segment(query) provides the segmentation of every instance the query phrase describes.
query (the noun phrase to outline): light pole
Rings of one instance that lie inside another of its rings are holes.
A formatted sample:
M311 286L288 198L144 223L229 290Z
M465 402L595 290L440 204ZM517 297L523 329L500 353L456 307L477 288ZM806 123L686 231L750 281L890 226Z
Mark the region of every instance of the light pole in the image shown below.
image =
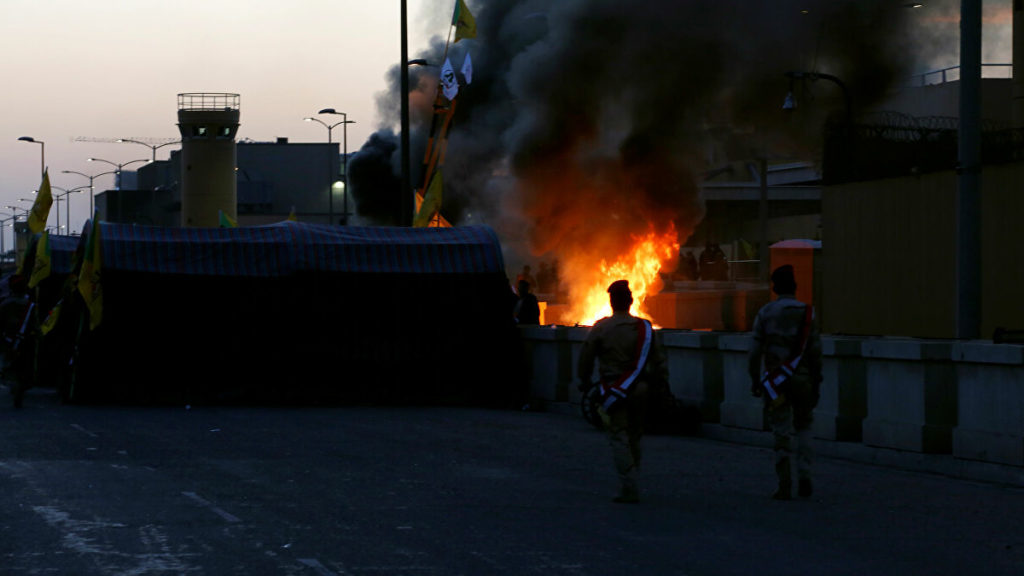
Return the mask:
M89 215L90 219L93 216L94 210L93 204L94 188L93 182L96 177L109 174L116 174L118 171L109 171L103 172L93 175L89 175L81 172L75 171L63 170L62 173L69 174L75 174L83 176L89 179L90 208Z
M182 140L172 141L157 145L153 145L137 140L120 138L115 141L121 143L133 143L145 146L152 149L152 162L156 162L156 150L162 147L175 144L180 144Z
M14 211L21 210L25 212L24 216L25 216L26 220L30 212L30 210L25 208L13 205L7 205L6 208ZM17 217L18 216L17 212L15 212L15 216Z
M332 108L325 108L318 111L318 114L329 114L342 116L342 120L335 123L327 123L317 118L311 117L303 118L308 122L316 122L328 129L328 143L332 143L332 132L335 127L343 125L343 157L345 157L345 172L344 176L345 192L344 200L345 204L345 212L344 219L347 224L347 143L347 124L356 122L347 120L347 114L343 112L338 112ZM330 175L328 183L328 189L329 205L328 209L329 215L329 223L333 224L333 183L335 176L332 169L333 161L329 158L329 167Z
M86 161L93 162L102 162L116 167L117 169L115 172L116 177L115 184L115 189L120 190L121 176L121 172L124 167L134 163L141 162L149 163L150 159L139 159L133 160L123 163L118 163L103 159L89 157Z
M41 179L45 174L45 142L37 140L32 137L28 136L23 136L18 138L18 141L23 141L31 143L38 143L41 147Z
M343 125L343 190L344 194L343 199L343 221L346 226L348 223L348 218L349 214L347 205L348 191L349 193L348 182L348 174L347 165L348 161L347 148L347 125L356 122L347 120L347 114L343 112L338 112L331 108L326 108L319 111L318 114L324 114L339 115L343 117L342 121L338 123Z
M57 194L53 197L57 203L57 229L59 234L61 226L60 227L59 208L59 203L63 197L66 203L66 222L70 234L70 198L64 198L71 194L80 192L88 188L87 186L81 186L71 189L67 189L55 186L51 186L51 188L62 191L64 194Z
M398 226L411 226L414 208L412 194L410 166L410 135L409 84L407 1L401 0L400 7L400 60L401 64L400 92L401 130L400 145L401 167L401 188L399 196Z
M0 216L5 216L5 218L0 218L0 262L6 262L7 258L7 252L4 245L4 230L7 226L6 222L12 221L11 226L13 230L13 221L16 221L17 216L15 215L0 213Z

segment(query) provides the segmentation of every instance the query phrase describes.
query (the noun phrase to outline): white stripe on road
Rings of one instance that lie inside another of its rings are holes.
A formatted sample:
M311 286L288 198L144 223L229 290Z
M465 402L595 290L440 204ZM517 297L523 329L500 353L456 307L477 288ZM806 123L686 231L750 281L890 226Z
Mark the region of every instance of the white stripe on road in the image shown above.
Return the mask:
M86 434L91 437L96 438L99 436L92 432L77 424L71 424L70 426L75 429Z
M318 560L310 558L301 558L297 561L313 569L321 576L337 576L335 573L329 570L321 564Z
M236 523L241 522L241 519L225 511L199 496L193 492L182 492L182 494L203 506L208 508L227 522Z

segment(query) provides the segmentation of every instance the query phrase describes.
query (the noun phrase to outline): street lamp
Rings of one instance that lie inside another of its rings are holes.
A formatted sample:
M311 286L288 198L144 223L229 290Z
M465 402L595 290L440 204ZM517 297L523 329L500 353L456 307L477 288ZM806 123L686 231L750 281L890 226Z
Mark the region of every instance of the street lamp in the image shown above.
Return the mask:
M115 189L120 190L121 176L121 172L124 167L134 163L141 162L149 163L150 159L139 159L133 160L123 163L118 163L103 159L97 158L88 158L87 161L92 162L102 162L116 167L117 169L115 172L116 176L115 185Z
M785 99L783 106L783 110L792 110L796 108L797 104L792 91L792 81L806 79L812 81L816 81L820 79L829 81L834 83L841 89L844 100L845 108L845 121L848 126L852 119L852 107L850 95L845 83L835 76L830 74L814 72L789 71L784 74L790 79L791 85L790 90Z
M54 195L54 200L57 204L57 208L56 212L57 216L57 224L58 234L60 229L59 207L59 203L63 197L66 203L66 223L70 232L70 198L65 198L65 197L73 193L78 193L88 188L87 186L81 186L71 189L67 189L51 185L52 189L60 190L64 193Z
M347 181L347 125L356 122L347 120L347 114L343 112L338 112L333 108L325 108L318 111L318 114L325 114L338 115L342 116L342 120L331 124L325 122L317 118L311 117L303 118L308 122L316 122L328 129L328 143L332 143L332 132L335 127L339 125L343 125L343 156L345 159L344 183L345 187L344 204L345 208L344 220L347 225L348 212L347 207L347 194L348 190ZM329 207L329 223L333 223L333 188L332 184L335 176L330 168L334 164L329 158L329 169L331 173L328 183Z
M150 161L156 162L156 150L159 148L170 145L177 144L181 143L181 140L173 141L157 145L153 145L137 140L120 138L115 141L121 143L133 143L145 146L152 149L152 160Z
M12 221L11 226L13 230L13 222L17 220L17 216L12 214L0 213L0 216L4 216L6 218L0 218L0 261L6 262L7 256L7 252L4 246L4 230L7 226L6 222Z
M344 194L343 199L343 221L346 226L348 223L348 218L349 214L347 205L347 201L349 189L348 184L348 171L347 167L348 163L347 144L347 125L356 122L347 120L347 114L343 112L338 112L331 108L326 108L319 111L318 114L324 114L339 115L343 117L342 121L338 123L343 124L343 157L344 161L343 166L343 190Z
M41 179L45 174L45 143L28 136L23 136L18 138L18 141L23 141L31 143L36 143L41 145Z
M398 226L410 226L412 222L414 205L412 194L410 166L410 120L409 97L409 74L407 0L401 0L400 7L400 60L402 64L400 74L400 124L401 188L399 196Z
M89 175L81 172L75 171L63 170L62 173L69 174L75 174L83 176L89 179L90 201L90 209L89 213L91 218L94 213L93 200L94 192L94 188L93 184L94 178L104 175L117 173L117 171L109 171L103 172L93 175Z

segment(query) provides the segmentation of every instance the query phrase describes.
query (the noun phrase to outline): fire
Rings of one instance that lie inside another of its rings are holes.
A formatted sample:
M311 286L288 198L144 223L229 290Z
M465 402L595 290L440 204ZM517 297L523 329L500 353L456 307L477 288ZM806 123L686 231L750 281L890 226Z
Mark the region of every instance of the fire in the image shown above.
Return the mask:
M664 264L674 263L678 255L679 245L675 228L670 225L667 231L659 233L652 229L645 234L632 237L632 246L611 263L602 258L598 269L571 288L572 302L568 317L579 319L580 325L592 325L598 320L612 314L606 289L613 281L627 279L634 297L633 314L644 318L652 319L645 306L646 299L661 291L662 284L659 274Z

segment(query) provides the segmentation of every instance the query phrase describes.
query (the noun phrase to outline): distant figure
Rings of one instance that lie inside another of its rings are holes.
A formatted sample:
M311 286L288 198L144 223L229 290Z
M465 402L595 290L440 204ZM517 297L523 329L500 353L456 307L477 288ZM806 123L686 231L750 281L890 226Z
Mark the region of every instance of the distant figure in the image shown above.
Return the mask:
M531 272L531 267L525 264L522 270L517 277L516 282L518 286L520 282L525 281L529 283L531 289L536 287L536 281L534 277Z
M698 279L699 275L699 269L697 260L694 256L692 251L680 251L679 259L675 275L675 279L687 281L694 281Z
M545 261L541 261L538 272L536 276L537 284L535 288L538 293L544 294L548 294L552 293L552 270L549 264Z
M518 290L519 298L515 308L515 316L518 324L523 325L539 325L540 321L540 310L538 301L536 297L530 290L530 286L528 282L524 280L520 280L518 284Z
M558 258L552 260L551 267L551 285L552 291L555 295L555 301L564 302L567 298L565 293L565 289L562 285L561 281L559 263Z
M581 349L577 371L581 392L590 388L595 358L599 363L600 386L602 390L601 416L607 428L615 466L620 479L621 489L614 502L625 503L639 503L639 491L637 477L642 455L641 443L646 415L649 385L659 382L668 382L668 369L665 353L655 338L650 321L632 316L629 312L633 299L627 280L617 280L608 287L612 315L598 321L591 329Z
M728 279L728 265L725 254L717 243L707 242L700 255L699 262L699 279L704 280L723 281Z
M811 467L813 454L810 442L813 411L818 402L822 372L821 345L818 330L814 323L813 306L795 300L796 285L793 267L785 264L771 274L772 288L779 298L761 308L755 318L753 328L753 341L748 358L748 368L754 397L765 397L768 420L774 436L775 466L778 479L778 489L772 497L779 500L791 500L792 479L791 457L795 436L798 479L798 492L801 497L810 497L812 493Z

